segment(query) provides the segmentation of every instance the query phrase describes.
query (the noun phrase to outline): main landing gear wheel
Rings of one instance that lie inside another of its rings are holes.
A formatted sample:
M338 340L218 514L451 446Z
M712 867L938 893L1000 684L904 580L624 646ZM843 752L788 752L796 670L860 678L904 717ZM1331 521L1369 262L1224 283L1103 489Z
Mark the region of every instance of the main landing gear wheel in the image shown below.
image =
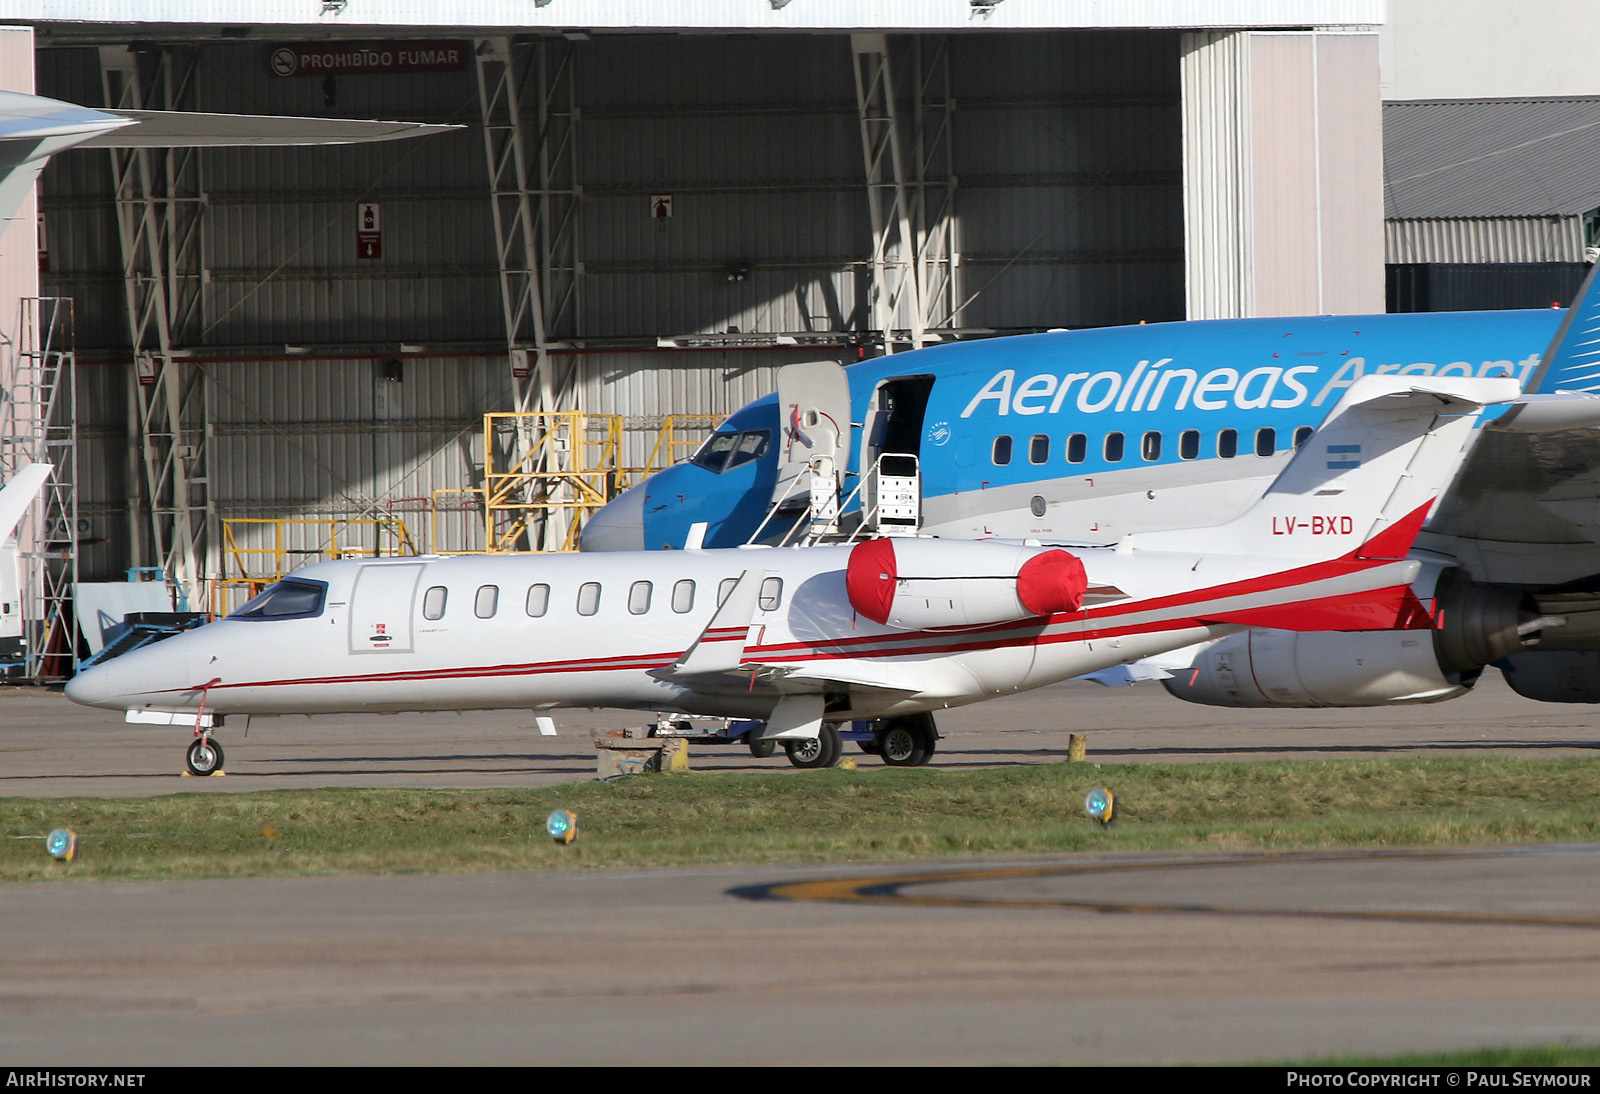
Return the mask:
M789 759L794 766L802 768L822 768L834 766L838 762L842 749L842 741L836 727L825 723L820 727L818 739L810 740L787 741L784 746Z
M763 759L772 756L775 750L775 742L770 739L757 740L753 735L746 738L749 750L754 757Z
M920 766L926 764L935 749L935 738L930 727L917 720L906 718L897 718L887 722L875 737L874 742L886 764L893 766Z
M209 776L222 768L224 760L223 748L217 742L209 738L199 738L191 743L186 754L186 768L193 776Z

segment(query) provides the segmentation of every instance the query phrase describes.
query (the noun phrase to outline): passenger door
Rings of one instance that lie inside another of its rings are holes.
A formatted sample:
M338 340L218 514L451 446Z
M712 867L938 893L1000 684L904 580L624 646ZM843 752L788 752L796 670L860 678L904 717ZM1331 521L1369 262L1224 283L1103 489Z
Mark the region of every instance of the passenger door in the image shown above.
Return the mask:
M350 611L349 647L352 654L408 653L413 652L413 634L417 589L425 563L371 563L359 568L352 593Z

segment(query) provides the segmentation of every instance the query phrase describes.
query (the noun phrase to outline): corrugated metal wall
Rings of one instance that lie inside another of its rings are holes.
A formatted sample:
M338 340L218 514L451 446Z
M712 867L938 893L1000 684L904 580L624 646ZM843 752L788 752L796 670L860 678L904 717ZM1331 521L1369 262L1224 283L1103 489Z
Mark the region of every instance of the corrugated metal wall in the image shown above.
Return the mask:
M1582 216L1523 217L1386 220L1386 261L1391 264L1444 263L1459 264L1482 263L1582 263L1586 257Z
M277 79L267 73L271 42L200 42L191 110L391 118L466 124L460 133L358 147L206 150L199 155L203 208L200 308L179 339L202 371L213 432L209 489L219 516L345 514L478 484L481 460L463 440L486 409L510 409L496 258L474 72ZM628 458L642 458L664 414L727 412L770 389L775 365L849 349L656 353L658 336L866 331L872 243L849 39L840 35L773 37L633 35L558 44L574 61L581 305L551 335L577 341L577 405L629 418ZM1024 329L1179 319L1184 311L1177 33L1063 32L924 38L924 56L949 49L962 327ZM43 189L50 263L44 291L77 300L79 348L89 358L85 424L93 438L83 472L85 507L107 530L85 575L114 575L133 553L121 512L129 496L128 331L108 154L76 151L49 167ZM40 92L93 106L102 100L95 51L60 48L39 53ZM914 145L912 38L890 37L908 145ZM356 258L356 209L362 200L382 203L383 258ZM403 381L382 380L378 365L391 354L402 360ZM652 217L651 195L673 194L673 217ZM929 177L942 188L946 169L934 161Z

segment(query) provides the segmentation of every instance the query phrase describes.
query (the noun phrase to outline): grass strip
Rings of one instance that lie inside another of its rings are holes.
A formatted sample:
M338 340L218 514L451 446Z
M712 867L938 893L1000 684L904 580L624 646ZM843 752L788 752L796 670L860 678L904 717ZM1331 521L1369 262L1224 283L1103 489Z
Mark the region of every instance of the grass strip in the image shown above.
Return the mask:
M406 789L195 792L152 798L0 799L0 880L186 878L644 867L721 864L875 861L999 853L1500 844L1600 840L1600 759L1400 759L1127 765L1053 764L970 771L876 768L765 775L760 773L649 775L536 789L468 790ZM1119 823L1105 830L1082 815L1083 798L1096 785L1116 793ZM543 833L546 814L559 806L579 815L579 840L558 847ZM69 864L51 861L40 837L61 826L79 834L79 858Z

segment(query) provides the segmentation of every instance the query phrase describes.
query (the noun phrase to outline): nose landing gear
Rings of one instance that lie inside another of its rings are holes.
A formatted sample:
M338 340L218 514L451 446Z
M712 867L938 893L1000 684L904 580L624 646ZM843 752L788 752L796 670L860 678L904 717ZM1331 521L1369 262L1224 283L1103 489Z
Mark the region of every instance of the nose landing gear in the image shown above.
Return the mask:
M224 762L223 748L206 733L192 742L186 751L186 768L192 776L209 776L221 770Z

